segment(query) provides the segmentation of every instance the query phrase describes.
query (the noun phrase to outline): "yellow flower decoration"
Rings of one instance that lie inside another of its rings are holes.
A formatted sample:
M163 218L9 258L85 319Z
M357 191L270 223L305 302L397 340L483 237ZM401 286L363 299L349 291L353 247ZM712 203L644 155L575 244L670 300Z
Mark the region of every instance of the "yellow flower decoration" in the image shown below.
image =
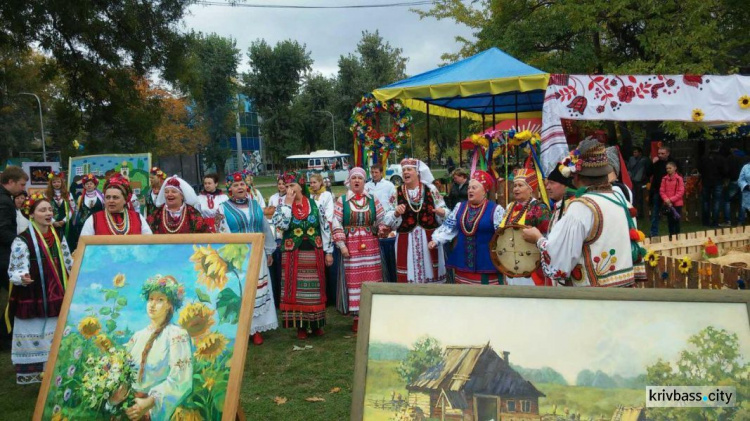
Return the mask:
M94 340L94 344L104 353L108 353L109 351L113 346L112 341L104 334L98 334Z
M649 250L644 258L644 261L648 263L651 267L657 267L660 256L658 253L651 250Z
M198 282L206 285L209 290L216 289L223 289L228 280L226 273L228 269L227 263L221 257L216 250L207 245L206 247L198 246L193 246L195 253L188 259L196 264L194 268L198 273Z
M525 130L515 134L514 139L523 142L530 140L533 136L532 132L529 130Z
M302 236L303 232L304 231L300 228L296 228L295 230L294 228L293 234L297 237L298 237Z
M101 325L98 319L94 317L89 316L82 319L78 326L78 330L85 339L89 339L97 335L101 329Z
M184 328L189 334L193 338L201 336L208 331L215 322L213 316L215 311L209 308L204 303L197 302L188 305L180 311L179 316L178 324Z
M679 264L678 269L680 273L686 274L691 270L692 266L692 262L690 258L691 257L686 256L682 259L681 259Z
M201 415L199 409L190 409L182 407L178 407L171 416L170 421L204 421L204 419Z
M113 279L113 284L116 288L120 288L124 286L125 284L126 278L124 274L120 273L118 273Z
M213 362L224 350L228 342L227 338L221 333L211 333L200 340L196 346L195 356L199 359Z
M694 109L692 113L692 117L693 121L698 122L702 121L703 120L705 116L704 112L700 109Z
M470 137L472 142L475 146L479 146L485 148L485 149L489 147L489 142L485 136L481 134L474 134Z
M746 95L743 95L743 96L739 98L738 103L741 109L746 109L750 107L750 96Z
M313 236L315 233L315 231L314 227L309 227L307 231L307 233L309 236Z

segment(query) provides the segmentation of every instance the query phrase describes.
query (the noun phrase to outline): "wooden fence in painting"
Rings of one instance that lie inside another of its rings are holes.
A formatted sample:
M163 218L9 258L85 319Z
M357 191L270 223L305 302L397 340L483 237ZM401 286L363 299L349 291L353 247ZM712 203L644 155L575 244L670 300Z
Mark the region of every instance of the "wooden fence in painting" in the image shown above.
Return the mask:
M653 267L646 262L647 282L638 282L637 287L646 288L705 289L738 289L738 280L750 281L750 268L745 265L732 266L700 261L705 244L709 238L718 246L721 256L730 250L742 250L750 252L750 225L745 227L729 228L696 232L677 235L670 240L669 235L645 240L644 246L647 250L657 252L660 256L657 265ZM686 256L692 259L692 267L685 275L679 271L680 262Z

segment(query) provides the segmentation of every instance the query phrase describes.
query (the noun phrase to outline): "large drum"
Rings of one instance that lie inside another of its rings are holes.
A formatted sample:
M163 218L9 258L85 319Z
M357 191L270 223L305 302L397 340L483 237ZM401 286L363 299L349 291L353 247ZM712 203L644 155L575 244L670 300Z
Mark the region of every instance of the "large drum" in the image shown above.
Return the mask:
M536 245L528 242L523 239L522 232L526 226L518 225L510 225L498 228L489 245L491 258L494 265L500 272L507 276L512 278L519 277L531 277L531 274L540 266L541 260L541 254Z

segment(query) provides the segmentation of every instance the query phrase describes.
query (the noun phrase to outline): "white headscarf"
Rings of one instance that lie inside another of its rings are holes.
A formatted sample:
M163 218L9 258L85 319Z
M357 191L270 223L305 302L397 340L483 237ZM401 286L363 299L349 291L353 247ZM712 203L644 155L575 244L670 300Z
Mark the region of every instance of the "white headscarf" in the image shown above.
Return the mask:
M199 204L198 197L193 189L186 181L175 175L166 179L163 184L156 199L155 204L158 208L166 203L165 194L165 190L169 188L180 191L184 199L184 203L190 206L195 207ZM172 184L179 183L179 187Z
M416 169L422 183L429 185L433 183L435 179L429 168L425 163L420 160L411 158L407 158L401 161L402 168L410 167Z

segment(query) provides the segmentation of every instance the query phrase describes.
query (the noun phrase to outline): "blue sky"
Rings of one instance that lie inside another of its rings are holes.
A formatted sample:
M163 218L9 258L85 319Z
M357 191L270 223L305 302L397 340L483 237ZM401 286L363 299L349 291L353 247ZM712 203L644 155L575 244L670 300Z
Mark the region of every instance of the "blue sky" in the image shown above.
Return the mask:
M208 291L205 286L197 283L197 273L189 259L194 252L192 244L152 244L148 245L90 245L86 247L83 262L75 288L75 293L68 317L68 324L76 325L87 314L86 309L92 306L97 313L104 304L104 289L113 288L113 279L119 272L126 276L126 285L118 291L128 299L128 306L124 309L118 320L118 330L129 328L134 332L148 325L150 321L147 315L145 301L141 296L141 287L146 279L155 275L171 275L185 286L186 296L183 307L191 302L197 301L196 287L209 294L213 303L219 291ZM233 338L235 327L226 325L219 325L215 314L218 330L229 338ZM237 277L230 273L227 286L239 294L238 281ZM245 288L245 272L247 263L239 275L243 282L243 292ZM212 249L220 249L224 244L211 244ZM172 322L177 323L178 312ZM107 305L112 306L111 300Z

